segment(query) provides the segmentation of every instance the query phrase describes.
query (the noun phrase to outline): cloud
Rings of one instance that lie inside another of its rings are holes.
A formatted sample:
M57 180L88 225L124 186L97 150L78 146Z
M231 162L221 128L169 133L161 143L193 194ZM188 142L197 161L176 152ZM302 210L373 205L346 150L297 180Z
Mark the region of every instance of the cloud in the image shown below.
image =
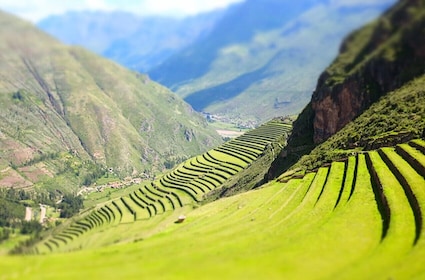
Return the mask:
M190 15L219 8L225 7L232 3L241 2L244 0L181 0L177 1L163 0L73 0L22 0L16 1L4 0L0 0L0 9L7 11L34 22L53 14L62 14L68 11L96 10L107 11L118 10L127 11L142 15L172 15L179 16Z
M332 6L343 7L349 7L363 5L368 6L385 5L392 4L397 1L395 0L331 0L330 3Z
M212 0L208 1L190 0L168 1L166 0L162 1L154 0L145 0L142 5L145 10L150 13L171 14L177 13L178 14L195 14L201 11L206 11L214 9L219 8L225 7L231 3L237 2L241 2L241 0Z

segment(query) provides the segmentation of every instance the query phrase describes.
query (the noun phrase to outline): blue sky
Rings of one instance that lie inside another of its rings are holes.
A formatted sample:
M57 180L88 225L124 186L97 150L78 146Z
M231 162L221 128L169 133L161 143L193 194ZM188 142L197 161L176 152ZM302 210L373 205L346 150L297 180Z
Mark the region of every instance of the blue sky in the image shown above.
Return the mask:
M56 14L61 14L67 11L96 10L110 11L115 10L120 10L132 12L141 15L166 15L181 16L197 14L198 13L228 6L229 4L244 1L242 0L11 0L0 0L0 9L10 12L33 22L36 22L49 15Z
M62 14L68 11L74 11L89 10L94 11L99 10L108 11L119 10L126 11L141 15L160 15L183 16L197 14L197 13L225 7L232 3L242 2L245 0L0 0L0 9L17 15L34 23L50 15L56 14ZM384 2L393 2L396 0L329 0L329 4L333 6L348 6L361 4L370 5L378 4ZM321 3L324 0L316 0ZM297 1L295 0L285 0L288 1Z

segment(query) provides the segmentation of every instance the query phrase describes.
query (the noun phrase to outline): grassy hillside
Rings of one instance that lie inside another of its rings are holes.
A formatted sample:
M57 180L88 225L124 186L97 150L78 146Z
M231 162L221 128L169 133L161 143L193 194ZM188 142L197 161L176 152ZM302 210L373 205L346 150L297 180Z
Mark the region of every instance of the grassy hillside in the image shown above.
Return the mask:
M297 114L307 103L316 84L317 78L322 71L336 55L340 41L349 31L376 17L391 1L384 1L379 4L339 4L335 2L329 3L325 1L271 1L263 2L247 1L225 16L207 38L196 43L166 61L157 68L149 71L149 75L155 80L169 87L180 95L197 110L226 116L235 122L240 121L261 123L275 116Z
M285 144L291 127L282 120L274 120L237 138L179 164L175 169L156 178L151 182L124 190L120 196L107 201L102 200L91 208L15 248L14 253L29 253L25 255L0 256L0 277L6 279L102 278L204 279L423 279L425 275L423 263L425 256L424 216L425 206L425 126L424 95L425 75L410 75L409 81L381 98L327 141L316 147L308 157L303 157L293 169L259 188L202 205L211 193L220 192L217 197L240 190L230 188L235 182L249 187L259 168ZM316 105L309 104L297 120L288 144L282 154L288 161L313 148L314 121ZM354 81L361 85L363 81L360 73ZM372 64L374 69L387 69L380 64ZM22 97L16 91L15 102L21 102ZM408 15L417 14L415 9L406 9ZM413 2L401 1L396 7ZM418 72L414 64L411 74ZM336 107L327 107L332 113ZM405 57L412 58L409 52ZM109 82L100 80L100 84Z
M41 240L35 239L35 246L25 246L18 247L17 252L32 252L40 253L73 251L77 249L99 247L121 242L129 242L143 238L156 232L164 219L168 221L178 213L189 210L205 202L205 197L211 200L210 194L216 190L218 194L239 192L253 188L252 183L259 182L253 179L257 176L264 177L260 170L265 171L264 162L269 163L278 155L292 127L280 120L273 120L237 138L227 142L203 154L190 159L182 163L170 172L158 177L154 181L131 187L129 191L117 198L102 199L97 201L95 206L88 209L78 216L60 226L39 236ZM111 230L110 237L102 237L104 230ZM125 234L119 229L123 227L128 229ZM223 190L227 182L231 184ZM235 180L240 182L235 185ZM149 225L146 229L145 222Z
M220 143L220 137L207 125L206 121L189 106L167 89L151 81L146 76L132 72L118 65L80 48L64 46L31 25L7 14L1 12L0 47L2 59L0 66L0 144L2 148L0 152L0 186L25 187L61 174L67 186L72 185L76 187L84 182L83 173L93 173L97 166L110 169L119 177L138 176L143 173L152 174L191 156L198 154Z
M350 279L367 278L390 279L422 279L425 273L421 260L425 257L422 215L425 208L424 177L425 157L423 140L415 140L410 143L352 156L343 162L335 162L328 167L323 167L301 179L294 179L284 183L279 180L272 182L260 189L214 202L185 213L188 218L182 223L172 223L178 214L163 220L156 228L160 234L132 243L70 253L32 256L1 257L0 267L4 278L23 278L42 279L88 277L111 279L116 277L133 278L147 277L155 279L190 279L194 278L213 279L217 278L230 279L264 278L271 279L322 279L327 278ZM110 231L105 229L102 238L112 238L111 232L132 232L128 224L126 228L118 226Z
M302 155L307 155L294 168L311 169L339 158L344 158L354 151L372 149L397 143L423 135L425 114L424 110L425 102L423 93L424 79L423 71L424 63L422 50L425 43L421 34L425 16L423 1L400 1L380 18L348 36L342 44L340 54L322 74L311 100L294 124L293 133L281 158L272 165L271 172L275 175L288 168L299 160Z
M314 142L319 143L325 140L359 115L380 97L391 91L399 88L416 77L423 75L423 68L425 67L423 49L425 45L422 34L425 20L424 5L423 1L399 1L396 5L373 23L352 34L342 43L340 55L336 59L325 71L321 76L312 98L312 106L315 115L313 120L314 134Z
M378 147L389 146L412 139L425 136L425 94L423 90L425 86L425 76L418 78L399 89L384 96L361 115L325 142L319 145L309 154L303 157L294 167L312 169L336 159L346 157L352 153L357 151L374 149Z

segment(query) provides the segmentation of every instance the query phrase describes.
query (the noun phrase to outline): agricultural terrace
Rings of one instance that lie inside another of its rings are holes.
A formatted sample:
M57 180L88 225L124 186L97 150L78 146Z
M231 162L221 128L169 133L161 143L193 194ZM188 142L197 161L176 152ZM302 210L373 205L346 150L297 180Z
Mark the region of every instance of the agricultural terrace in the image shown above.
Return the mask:
M45 239L31 250L32 253L44 253L62 251L70 251L82 248L102 246L122 241L147 237L151 231L144 227L146 225L155 225L166 219L177 210L193 208L198 202L202 201L205 194L219 187L231 177L250 165L253 161L262 156L272 143L281 141L287 137L292 127L277 120L273 120L247 133L203 154L187 160L168 173L147 184L143 185L134 192L114 200L98 205L94 210L82 214L75 220L54 230L52 235ZM143 220L144 233L136 233L141 231L139 227L134 236L126 237L121 233L114 234L123 238L104 239L99 233L110 227L119 228L114 230L119 232L124 228L135 227L131 224Z
M85 276L95 276L103 279L130 278L199 279L310 279L425 279L425 237L423 215L425 208L425 140L416 140L409 143L355 155L342 162L334 162L302 177L283 182L278 179L259 189L216 201L189 211L185 223L177 224L164 217L154 222L161 224L161 233L138 242L68 253L0 259L0 269L5 277L40 279L75 278ZM78 236L77 232L99 227L99 220L106 224L108 208L103 215L99 211L91 213L70 231L66 231L52 239L61 247L68 236ZM99 237L108 238L120 233L110 226ZM162 215L157 215L143 223L147 231L152 224L146 224ZM90 242L88 234L78 239Z

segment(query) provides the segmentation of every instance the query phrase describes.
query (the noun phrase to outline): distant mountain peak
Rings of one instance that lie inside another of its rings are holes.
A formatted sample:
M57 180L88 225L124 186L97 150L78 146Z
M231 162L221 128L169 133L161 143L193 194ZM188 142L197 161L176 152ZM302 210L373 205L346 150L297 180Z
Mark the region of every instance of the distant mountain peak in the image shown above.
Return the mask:
M297 114L308 101L320 72L335 57L340 42L348 32L379 15L393 0L381 2L350 1L343 5L336 1L260 1L248 0L224 16L206 38L196 42L148 72L153 79L169 87L180 95L196 109L208 113L223 115L236 122L255 119L258 124L275 116ZM275 99L286 100L285 104L275 106Z

